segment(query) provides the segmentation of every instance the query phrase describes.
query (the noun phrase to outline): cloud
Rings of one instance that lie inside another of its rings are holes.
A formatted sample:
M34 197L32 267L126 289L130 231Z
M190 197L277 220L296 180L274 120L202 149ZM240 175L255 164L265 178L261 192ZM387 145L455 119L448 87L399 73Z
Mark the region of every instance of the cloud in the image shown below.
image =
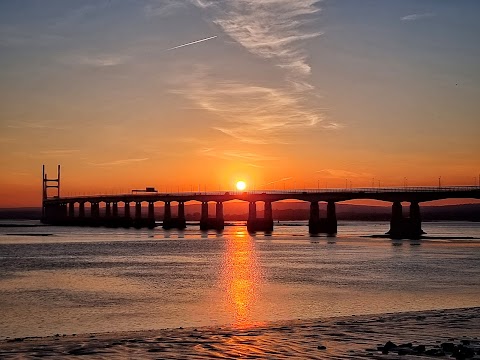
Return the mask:
M141 162L148 160L150 158L132 158L130 159L126 159L116 160L108 162L100 163L91 163L90 161L89 165L98 166L115 166L128 164L132 163Z
M67 156L80 152L80 150L76 149L56 149L54 150L48 150L40 151L41 156L42 155L59 157L63 156Z
M130 61L130 56L114 54L91 54L87 55L75 55L67 56L61 59L62 62L71 65L71 64L76 65L94 67L102 68L103 67L111 67L120 65L125 64L129 59Z
M247 82L228 78L224 76L219 80L214 70L201 69L197 71L187 70L177 77L174 92L187 98L197 107L209 112L214 122L213 129L243 142L258 144L281 143L291 143L296 132L318 126L324 119L324 115L310 104L319 102L314 92L315 88L308 80L311 70L305 45L306 41L322 34L309 28L315 14L320 11L317 0L231 0L227 1L189 0L191 4L203 10L207 17L221 28L226 34L250 53L261 58L270 60L273 65L284 70L285 78L275 79L276 85L259 84L256 80ZM339 129L342 125L332 122L324 126L328 129Z
M405 16L401 18L401 21L414 21L432 17L436 16L435 15L434 13L419 13L415 14L412 14Z
M261 155L261 154L242 151L236 150L220 150L213 148L204 148L199 151L201 155L209 156L223 159L228 160L239 160L251 162L264 161L269 161L276 160L276 157ZM256 165L249 163L249 165L254 166L260 166Z
M175 0L160 0L147 4L144 8L144 12L147 17L165 17L170 15L174 13L177 9L185 7L185 3L181 1Z
M337 179L340 178L345 179L350 178L348 179L357 178L371 178L373 174L367 173L358 173L340 169L333 169L327 168L329 169L324 169L316 171L316 173L320 173L323 178L333 178Z
M276 179L278 180L271 181L260 186L266 186L275 184L281 182L287 181L293 179L293 177L285 177L287 178Z
M304 104L304 94L294 91L290 88L277 88L246 84L233 81L211 81L208 76L198 74L191 77L187 77L182 80L182 90L176 90L172 92L185 96L198 106L214 115L217 123L212 128L243 142L259 144L278 143L288 143L287 138L291 136L294 131L313 127L323 120L323 115L311 109Z
M201 8L207 9L213 18L213 22L221 27L224 32L250 52L260 57L274 60L276 65L284 69L294 76L305 76L310 74L311 69L307 61L306 51L301 48L300 44L306 40L314 38L322 34L321 32L307 31L305 28L309 21L306 17L321 11L316 5L319 0L233 0L226 2L191 0L193 4Z
M56 124L51 121L41 121L37 122L33 121L18 121L13 124L7 125L7 128L18 129L38 129L38 130L42 129L63 130L68 128L68 127L64 125L60 126Z

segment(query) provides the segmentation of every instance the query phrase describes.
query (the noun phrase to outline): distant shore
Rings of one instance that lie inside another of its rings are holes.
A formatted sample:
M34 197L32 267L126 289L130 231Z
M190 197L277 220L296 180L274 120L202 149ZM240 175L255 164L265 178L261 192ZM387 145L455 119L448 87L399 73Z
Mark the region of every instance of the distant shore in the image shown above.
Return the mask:
M54 336L7 339L0 340L0 358L5 359L44 357L64 357L80 355L84 358L165 358L173 359L234 358L305 358L314 359L337 358L361 358L388 359L390 355L406 355L453 356L459 357L473 354L474 358L480 358L480 307L469 308L381 314L280 322L253 326L246 324L236 327L217 327L168 329L133 332L72 335L58 334Z

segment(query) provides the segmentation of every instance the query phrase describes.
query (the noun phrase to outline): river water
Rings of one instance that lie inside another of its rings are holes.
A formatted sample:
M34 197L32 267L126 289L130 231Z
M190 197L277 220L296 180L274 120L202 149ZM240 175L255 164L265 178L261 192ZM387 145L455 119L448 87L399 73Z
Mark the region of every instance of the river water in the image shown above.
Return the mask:
M339 222L339 234L335 237L310 237L305 223L278 223L270 236L260 233L250 236L243 224L227 226L222 234L198 231L198 226L190 226L184 231L165 231L160 228L150 230L62 227L40 227L0 228L0 337L42 336L46 335L222 325L244 327L263 324L270 321L417 310L480 306L480 223L448 222L424 223L422 228L433 238L424 240L397 240L370 238L364 236L385 233L389 223L375 222Z

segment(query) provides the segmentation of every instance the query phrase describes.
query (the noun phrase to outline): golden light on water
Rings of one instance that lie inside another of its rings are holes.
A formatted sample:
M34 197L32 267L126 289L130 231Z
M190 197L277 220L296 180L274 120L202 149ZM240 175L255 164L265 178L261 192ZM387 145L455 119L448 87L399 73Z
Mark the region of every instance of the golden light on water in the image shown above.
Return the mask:
M253 313L258 294L261 278L253 240L245 231L237 231L234 235L227 240L223 272L223 276L226 288L226 305L227 309L234 317L234 326L244 328L259 324L255 320Z

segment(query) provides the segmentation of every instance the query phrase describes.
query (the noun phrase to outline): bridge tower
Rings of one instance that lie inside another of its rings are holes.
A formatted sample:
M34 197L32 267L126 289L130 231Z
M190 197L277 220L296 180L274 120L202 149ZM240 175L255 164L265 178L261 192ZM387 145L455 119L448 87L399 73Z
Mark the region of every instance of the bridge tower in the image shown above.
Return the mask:
M60 199L60 165L57 165L57 178L48 178L48 177L45 171L45 164L42 167L42 214L41 221L47 223L53 222L57 219L63 214L63 210L61 209L61 205L48 205L44 202L49 199L49 193L48 189L53 188L57 189L55 197Z

